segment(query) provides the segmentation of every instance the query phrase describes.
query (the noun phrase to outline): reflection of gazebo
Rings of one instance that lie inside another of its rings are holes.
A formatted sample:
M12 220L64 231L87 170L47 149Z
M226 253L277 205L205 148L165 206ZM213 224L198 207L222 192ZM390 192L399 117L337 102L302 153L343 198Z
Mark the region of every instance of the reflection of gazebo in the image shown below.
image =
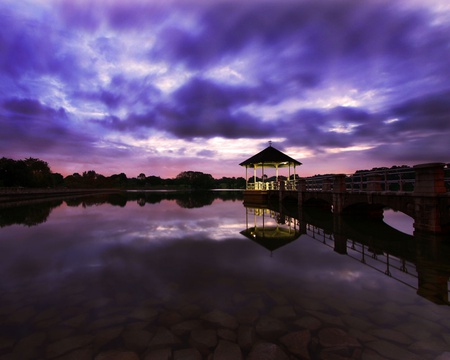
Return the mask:
M273 251L297 239L301 234L296 230L277 227L268 227L260 229L256 227L252 227L242 231L240 233L255 242L272 252Z
M302 164L298 161L285 154L273 147L270 145L270 146L253 156L239 164L241 166L245 166L246 170L246 190L255 190L262 191L278 189L277 185L279 179L278 168L289 168L289 174L286 188L289 188L290 183L294 184L296 175L296 167ZM265 182L264 175L264 168L276 168L276 177L275 182ZM248 182L248 173L247 175L248 168L253 168L253 183ZM261 177L262 181L257 182L257 168L261 168ZM291 166L293 169L293 180L291 180Z
M246 207L246 229L240 232L241 234L272 252L277 249L290 243L300 237L301 233L296 227L295 223L295 219L282 215L269 209L251 208ZM254 214L254 226L249 228L249 220L248 218L249 212ZM270 213L269 218L273 224L266 224L266 217ZM261 225L257 225L257 217L262 221ZM274 225L273 222L277 222Z

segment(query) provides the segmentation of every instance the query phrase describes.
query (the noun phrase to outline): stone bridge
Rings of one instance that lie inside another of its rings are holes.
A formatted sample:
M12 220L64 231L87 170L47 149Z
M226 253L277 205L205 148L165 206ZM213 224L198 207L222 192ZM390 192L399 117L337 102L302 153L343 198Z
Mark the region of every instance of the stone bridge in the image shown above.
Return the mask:
M383 209L387 207L406 214L414 219L414 227L416 231L444 234L450 234L450 194L447 190L445 182L444 171L445 163L432 163L413 166L415 174L413 191L388 191L376 174L368 181L364 191L360 188L356 190L349 190L346 175L340 174L327 177L328 181L323 181L320 189L316 186L311 188L307 186L309 178L302 178L297 181L296 189L286 189L282 181L278 189L267 191L267 197L269 201L277 200L282 202L295 200L299 206L317 206L331 208L333 214L340 215L350 214L354 216L364 215L371 217L383 217Z

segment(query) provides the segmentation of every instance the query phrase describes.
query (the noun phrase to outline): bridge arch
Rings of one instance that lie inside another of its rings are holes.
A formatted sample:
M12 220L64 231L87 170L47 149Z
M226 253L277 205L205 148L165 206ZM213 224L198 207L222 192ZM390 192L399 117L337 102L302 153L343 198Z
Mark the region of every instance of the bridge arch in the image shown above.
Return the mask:
M383 213L385 206L382 204L370 204L366 202L355 202L355 203L345 206L342 211L342 215L351 215L354 217L366 217L370 218L383 219Z
M350 214L354 215L361 211L361 214L365 214L376 218L378 213L382 217L383 209L389 208L395 211L398 211L410 217L415 218L416 214L416 206L413 199L402 199L398 197L384 197L378 196L366 197L364 199L347 196L341 209L343 214Z
M332 202L329 201L320 197L311 197L305 201L304 205L308 207L313 207L320 208L326 210L331 210L332 208Z

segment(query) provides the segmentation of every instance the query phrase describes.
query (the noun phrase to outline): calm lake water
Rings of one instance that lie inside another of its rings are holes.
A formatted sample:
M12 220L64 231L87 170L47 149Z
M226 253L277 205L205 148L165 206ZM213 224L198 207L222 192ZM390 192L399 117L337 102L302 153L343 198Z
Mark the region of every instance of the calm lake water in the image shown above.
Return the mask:
M241 193L229 192L186 193L166 192L133 193L48 201L0 208L0 359L275 359L450 359L450 314L448 286L450 267L449 247L433 240L412 236L412 220L391 211L385 211L385 223L364 220L336 219L331 215L315 209L244 207Z

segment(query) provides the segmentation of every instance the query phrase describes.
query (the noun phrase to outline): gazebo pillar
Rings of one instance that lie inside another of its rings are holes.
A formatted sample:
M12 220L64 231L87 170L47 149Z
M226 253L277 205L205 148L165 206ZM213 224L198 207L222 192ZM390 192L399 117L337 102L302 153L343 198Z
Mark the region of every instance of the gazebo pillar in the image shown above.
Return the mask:
M246 164L245 169L245 176L246 184L245 189L248 189L248 167Z
M261 170L261 179L264 187L264 163L262 163ZM264 190L266 189L261 189Z

